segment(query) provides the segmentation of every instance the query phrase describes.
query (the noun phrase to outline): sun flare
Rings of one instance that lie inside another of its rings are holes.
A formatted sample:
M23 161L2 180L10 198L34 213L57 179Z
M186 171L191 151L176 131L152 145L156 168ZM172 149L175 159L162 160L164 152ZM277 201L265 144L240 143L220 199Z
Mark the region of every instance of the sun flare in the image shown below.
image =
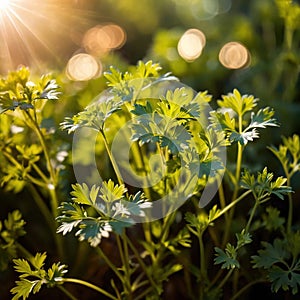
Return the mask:
M42 1L38 0L0 0L0 73L4 73L21 65L31 66L37 69L44 69L45 65L44 61L50 60L55 66L65 60L65 56L69 56L68 51L73 49L72 34L78 30L78 24L84 24L88 28L91 21L95 15L73 5L73 1L46 0ZM66 41L66 43L61 43L61 41Z
M10 4L10 0L0 0L0 12L3 11L7 10L9 8Z

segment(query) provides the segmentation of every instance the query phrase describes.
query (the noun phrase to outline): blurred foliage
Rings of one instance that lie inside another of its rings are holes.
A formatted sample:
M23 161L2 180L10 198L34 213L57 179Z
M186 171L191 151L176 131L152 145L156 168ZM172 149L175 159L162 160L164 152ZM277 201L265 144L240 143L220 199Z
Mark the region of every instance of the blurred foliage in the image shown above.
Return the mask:
M265 150L266 145L280 145L281 135L290 136L295 133L299 135L300 91L299 71L300 67L300 8L299 1L279 0L160 0L119 1L111 0L70 0L65 2L53 0L49 2L61 9L56 26L48 26L49 32L44 35L52 41L51 35L57 35L57 43L53 42L53 55L39 51L42 66L36 66L34 57L28 56L24 62L20 59L15 62L31 66L33 81L38 77L33 73L40 74L54 69L54 76L61 87L62 95L58 101L48 103L43 108L43 118L41 127L48 131L59 126L65 117L72 116L95 100L100 99L106 86L104 76L85 82L77 82L67 79L64 70L68 60L74 53L84 51L79 41L85 31L97 24L105 22L115 22L124 28L127 34L127 42L121 49L101 58L103 70L107 71L111 65L116 65L121 72L140 59L150 59L160 64L166 72L170 71L184 83L197 90L209 90L216 100L236 88L243 94L253 94L260 99L263 107L267 105L274 108L276 117L281 127L263 132L259 143L253 142L246 148L244 166L251 166L251 171L261 170L263 165L268 164L275 171L284 175L285 171L275 160L275 156L280 154L280 148L271 147L274 154ZM222 46L229 41L239 41L247 47L252 58L249 67L238 70L229 70L222 66L218 59L218 54ZM197 28L203 31L206 37L206 45L200 57L192 62L188 62L179 56L177 49L178 40L188 28ZM0 218L7 218L7 212L19 208L27 219L32 213L32 207L24 199L30 199L29 193L24 191L16 195L8 194L0 189L0 200L9 199L1 202ZM43 247L51 249L51 242L42 239L44 235L43 229L39 222L45 222L40 215L35 215L35 221L25 230L31 232L24 244L37 246L37 240L43 240ZM286 213L286 206L280 204L277 209L273 208L263 215L267 227L281 228L283 221L277 212ZM49 143L55 141L55 149L51 149L52 155L62 148L70 149L67 145L72 145L72 137L58 129ZM64 194L68 194L70 187L66 185L72 180L71 160L67 158L69 164L59 182ZM259 264L259 258L268 254L269 250L277 247L282 241L279 240L264 244L265 249L258 253L255 263ZM299 194L299 173L291 180L295 189L295 200ZM73 244L70 242L68 263L73 264L76 259ZM108 159L104 156L100 168L105 172L108 168ZM26 127L26 141L29 143L35 140ZM15 134L15 142L24 142L24 134ZM2 116L0 126L1 130L6 127L7 118ZM294 204L295 216L299 211L299 203ZM97 144L97 151L103 153L103 146ZM66 33L59 27L65 19L67 23L62 26ZM76 261L76 266L79 270L82 262ZM19 126L20 121L14 119L14 125ZM83 248L83 258L89 252ZM274 278L274 290L278 289ZM8 253L9 257L14 257L14 253ZM15 49L19 49L19 45L14 45ZM218 105L212 101L211 106ZM0 61L5 65L1 56Z

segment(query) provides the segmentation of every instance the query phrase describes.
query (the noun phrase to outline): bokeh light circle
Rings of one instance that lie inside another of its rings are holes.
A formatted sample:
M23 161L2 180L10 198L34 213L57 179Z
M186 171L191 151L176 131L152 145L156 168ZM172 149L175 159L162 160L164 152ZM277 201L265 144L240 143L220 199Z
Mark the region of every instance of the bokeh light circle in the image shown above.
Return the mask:
M82 41L82 45L86 51L88 53L99 56L105 55L107 53L112 50L121 48L126 41L126 34L124 29L118 25L113 23L102 25L98 25L91 28L84 34Z
M198 58L201 54L203 49L205 46L206 42L206 38L203 32L198 29L196 29L192 28L192 29L187 30L181 37L178 43L177 49L180 56L187 61L193 61Z
M243 68L249 66L251 60L249 51L248 50L244 45L238 42L229 42L224 45L221 49L219 53L219 60L221 64L225 67L229 69L238 69Z
M97 77L100 76L100 75L102 71L102 67L101 63L92 56L88 54L84 53L80 53L75 55L68 61L68 63L66 69L66 74L69 79L76 81L86 81Z

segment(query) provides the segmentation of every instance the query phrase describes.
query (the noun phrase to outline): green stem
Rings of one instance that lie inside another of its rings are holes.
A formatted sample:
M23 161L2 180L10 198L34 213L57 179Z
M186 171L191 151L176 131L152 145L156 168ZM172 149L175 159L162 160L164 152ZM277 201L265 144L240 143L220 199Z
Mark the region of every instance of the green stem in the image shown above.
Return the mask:
M205 252L203 240L203 233L201 233L198 237L200 249L200 271L202 276L204 280L207 280L207 274L205 260Z
M57 247L58 252L61 258L62 257L63 257L64 250L63 249L62 241L62 237L56 233L56 230L57 224L47 206L44 202L40 195L35 188L35 186L29 183L28 187L34 200L39 208L42 214L46 220L51 231L55 242Z
M23 254L25 258L29 259L33 258L33 255L25 248L20 244L20 243L16 242L15 243L19 251Z
M127 239L125 228L122 234L123 245L124 253L124 260L125 264L124 264L126 272L125 277L126 275L126 284L128 292L128 298L129 300L133 299L132 296L132 291L131 280L130 276L131 272L129 262L129 255Z
M219 196L219 198L221 209L224 209L226 205L224 190L222 182L221 182L219 186L218 192ZM225 216L225 221L227 224L228 215L226 211Z
M4 150L3 154L11 163L21 170L23 167L23 165L18 162L9 152L5 151ZM26 174L26 178L30 180L33 183L43 188L47 188L48 187L47 184L35 178L28 174Z
M95 285L90 283L83 280L78 279L74 278L64 278L61 280L65 283L66 282L70 283L74 283L82 285L94 290L104 295L110 299L116 300L119 299L109 293L103 289Z
M105 135L103 131L100 131L101 135L102 135L105 147L111 163L117 178L119 185L123 185L124 184L122 178L120 171L116 162L109 147L108 142Z
M230 270L223 279L218 286L217 289L221 289L225 284L232 274L234 270L235 269L230 269Z
M288 211L287 226L287 232L288 234L291 233L292 226L293 212L293 201L291 193L288 193L289 207ZM289 174L286 171L287 182L287 186L289 186L291 185L290 178Z
M140 281L138 282L134 282L132 285L132 290L135 291L138 289L140 289L140 288L148 285L149 283L149 281L147 280L145 280L141 282ZM143 273L142 275L144 275Z
M232 202L237 198L239 190L239 184L241 168L242 161L243 147L238 141L237 159L236 162L236 172L235 176L234 189L231 201ZM231 209L228 215L225 231L224 233L222 245L224 246L228 240L231 227L232 220L234 216L235 208ZM242 118L240 115L239 120L239 132L242 133Z
M207 280L207 274L205 260L205 251L202 237L203 233L203 232L198 235L200 256L200 266L201 280L202 284L199 284L199 296L200 300L203 300L204 298L204 284Z
M98 252L99 256L103 258L103 259L111 269L118 277L122 282L123 278L123 277L116 267L105 254L102 250L101 248L97 247L94 249Z
M26 114L31 122L31 124L28 124L35 132L38 137L44 153L47 167L50 177L50 182L48 182L49 194L50 192L51 199L51 203L52 213L54 217L54 219L57 215L58 201L56 191L57 184L57 180L55 172L53 167L51 161L47 146L46 145L45 139L38 124L37 123L28 112L27 114Z
M213 218L212 221L216 220L218 218L226 212L233 207L244 198L249 194L251 193L251 190L248 190L241 195L235 200L229 204L216 215L217 216Z
M267 281L263 279L260 279L250 282L244 286L236 293L235 294L231 299L232 300L241 299L240 296L248 289L252 286L258 283L266 282Z
M128 244L131 249L133 252L140 265L152 286L153 287L157 288L157 286L153 279L149 273L147 267L141 258L139 253L138 252L136 248L131 241L127 236L125 236L127 239Z
M175 212L169 213L165 218L163 223L162 234L160 240L161 243L164 243L167 239L169 234L169 230L173 222L176 217L176 210ZM171 207L170 210L172 211Z
M57 289L58 288L68 297L72 300L78 300L78 298L71 294L73 293L70 292L62 286L61 285L57 285Z
M152 289L150 286L149 288L143 291L142 293L135 297L135 300L145 299L145 295L146 297L152 290Z
M249 219L245 228L245 232L248 233L250 228L251 223L255 214L256 210L259 205L259 201L255 196L255 202L254 206L251 211L251 213Z
M40 195L33 184L29 184L28 187L33 198L35 202L39 208L41 212L49 226L49 227L56 237L57 234L56 233L55 227L56 229L56 223L54 220L52 215L47 206L44 202Z
M48 185L44 183L44 182L37 179L28 174L26 174L26 179L27 179L34 184L44 189L47 189L48 187Z
M44 182L48 184L49 181L45 174L44 174L38 166L34 163L35 164L32 164L33 167L37 173L41 178Z

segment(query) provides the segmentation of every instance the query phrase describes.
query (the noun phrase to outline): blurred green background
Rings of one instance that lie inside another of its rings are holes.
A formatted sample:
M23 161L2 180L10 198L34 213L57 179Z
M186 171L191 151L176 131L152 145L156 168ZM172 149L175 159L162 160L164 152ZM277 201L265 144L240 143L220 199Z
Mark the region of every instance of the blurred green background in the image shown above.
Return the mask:
M29 66L33 77L49 72L53 72L61 85L63 94L59 101L46 105L44 127L58 127L60 122L81 110L106 88L106 82L102 75L112 64L123 71L140 60L152 60L161 64L164 72L171 72L183 82L198 91L206 90L214 96L213 107L220 97L236 88L243 94L251 94L260 99L259 107L270 106L274 108L281 127L268 129L263 132L259 141L254 141L247 149L246 158L253 171L259 170L265 165L269 165L271 170L282 173L277 162L266 146L280 144L282 135L289 136L300 131L300 82L299 78L300 64L300 1L278 0L128 0L121 1L111 0L53 0L37 1L11 0L8 9L0 10L0 71L2 76L21 65ZM178 54L178 44L184 33L191 28L199 30L205 35L206 42L198 58L186 60ZM224 44L233 41L239 42L246 48L249 54L248 65L235 69L226 68L219 60L219 54ZM114 25L122 34L121 41L112 45L115 38L112 29L105 31L108 25ZM58 132L57 145L65 141L71 146L71 137ZM70 63L79 62L73 59L82 54L86 55L81 64L72 69ZM294 181L299 189L299 177Z
M67 80L64 72L71 57L79 53L89 52L84 43L85 34L92 28L110 23L117 25L124 31L126 40L115 49L101 53L91 53L102 67L101 72L106 71L110 65L117 65L121 70L140 60L151 59L160 63L166 72L171 72L182 81L197 90L207 90L217 98L237 87L243 93L253 94L266 104L274 107L280 113L279 120L283 125L279 134L289 134L298 130L297 119L299 112L299 81L300 9L297 1L273 0L149 0L127 0L123 1L107 0L59 0L34 1L14 0L11 5L11 12L1 12L1 25L0 70L3 75L22 64L30 67L34 73L39 74L54 70L61 75L66 91L66 95L70 96L70 89L76 91L81 107L90 101L85 95L86 101L81 102L78 93L88 87L91 97L100 92L104 85L102 76L93 80L76 83ZM206 35L206 44L200 56L193 61L186 61L178 54L177 47L180 38L189 27L201 30ZM219 62L218 55L223 45L231 41L238 41L246 47L250 55L250 62L247 68L231 70L226 68Z
M271 152L266 149L267 145L279 145L282 135L289 136L300 133L300 82L299 78L300 64L300 1L272 0L75 0L12 0L8 10L0 10L0 72L2 76L21 65L30 67L33 78L48 72L53 72L62 88L62 96L58 102L46 104L44 126L57 128L66 116L71 116L81 110L106 88L103 72L109 70L109 65L114 65L122 71L142 60L152 60L161 64L164 72L170 72L183 82L198 91L206 90L217 99L236 88L243 94L251 94L260 99L259 107L270 106L274 108L281 127L267 129L261 134L262 138L247 147L246 159L253 172L268 164L270 171L283 173ZM181 37L190 28L200 29L206 37L206 44L198 58L187 61L179 55L177 47ZM247 48L249 55L249 63L245 68L229 69L223 66L219 59L219 54L224 44L232 41L240 42ZM21 195L6 194L0 189L1 208L0 215L1 219L6 217L8 211L18 208L24 213L25 219L33 213L24 200L30 196L26 191ZM110 48L105 43L111 43L109 33L105 33L105 39L96 44L94 38L88 45L84 43L88 33L94 28L102 28L109 24L117 25L123 34L123 41L118 45ZM71 76L70 61L77 54L87 54L86 67L90 61L95 62L98 69L93 76L89 76L89 70L79 68L82 81ZM68 144L71 148L72 138L58 130L55 145L59 147ZM36 237L42 237L43 233L38 227L29 224L27 231L35 234L28 234L29 244L35 243ZM65 190L70 190L71 172L66 175ZM295 176L294 189L300 190L299 176ZM43 222L37 214L37 222ZM84 81L84 75L91 79ZM294 208L299 210L299 203Z

